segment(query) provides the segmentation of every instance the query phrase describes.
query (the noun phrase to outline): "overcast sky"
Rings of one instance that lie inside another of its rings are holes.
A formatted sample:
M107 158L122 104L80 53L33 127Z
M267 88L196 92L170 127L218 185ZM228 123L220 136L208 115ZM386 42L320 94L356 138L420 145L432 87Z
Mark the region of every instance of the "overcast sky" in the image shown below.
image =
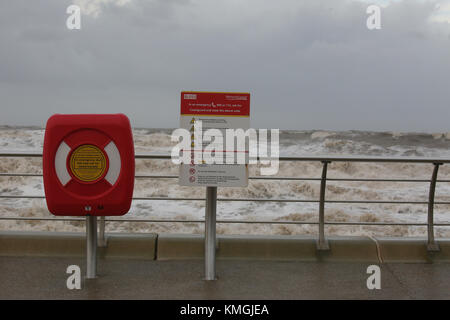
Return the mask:
M134 127L179 127L180 91L187 90L251 92L251 126L257 128L401 131L450 132L450 0L431 1L419 0L392 1L332 0L139 0L40 0L2 0L0 4L0 125L43 125L52 113L106 113L123 112L129 116ZM382 4L381 18L382 30L369 31L366 26L366 9L369 3ZM66 25L66 7L73 3L82 7L81 30L67 30Z

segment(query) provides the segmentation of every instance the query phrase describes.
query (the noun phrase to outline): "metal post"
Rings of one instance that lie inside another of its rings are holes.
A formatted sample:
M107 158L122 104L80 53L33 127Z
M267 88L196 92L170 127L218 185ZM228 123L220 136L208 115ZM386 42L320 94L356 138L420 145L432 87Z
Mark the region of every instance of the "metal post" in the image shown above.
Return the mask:
M106 247L105 229L105 217L103 216L100 217L99 226L99 234L98 243L98 247Z
M327 166L330 161L322 161L323 165L320 190L319 216L319 238L317 246L318 251L319 250L329 250L329 246L328 242L325 238L324 223L325 225L325 196L326 186Z
M429 194L428 209L428 219L427 226L428 236L427 251L439 251L439 245L435 242L434 233L434 203L436 183L439 166L443 163L434 163L434 168L430 184Z
M92 279L96 278L97 260L97 216L86 216L86 232L87 254L87 268L86 279Z
M216 217L217 195L217 187L206 187L206 197L205 220L205 280L216 280L216 269L215 265L216 247Z

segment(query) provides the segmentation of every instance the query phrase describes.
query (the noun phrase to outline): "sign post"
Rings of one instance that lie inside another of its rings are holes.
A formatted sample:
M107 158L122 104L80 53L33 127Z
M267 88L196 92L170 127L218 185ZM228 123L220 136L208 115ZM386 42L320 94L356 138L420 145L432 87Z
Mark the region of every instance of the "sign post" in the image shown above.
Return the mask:
M179 184L183 186L206 186L205 227L205 280L216 280L216 223L217 187L244 187L248 185L248 166L244 164L222 164L208 164L203 158L203 153L208 146L203 140L210 141L211 139L207 134L210 128L222 134L222 149L214 148L214 153L225 159L230 155L234 158L237 152L247 152L249 151L238 150L233 141L233 149L228 150L223 144L227 129L249 129L250 101L250 93L205 92L181 92L181 108L180 127L190 131L191 139L190 150L191 158L191 163L182 163L180 167ZM201 127L199 132L196 127L201 122Z
M97 270L97 216L86 216L86 233L87 255L87 264L86 279L92 279L96 278Z
M206 196L205 219L205 280L216 280L216 270L215 266L216 254L216 217L217 195L217 187L206 187Z

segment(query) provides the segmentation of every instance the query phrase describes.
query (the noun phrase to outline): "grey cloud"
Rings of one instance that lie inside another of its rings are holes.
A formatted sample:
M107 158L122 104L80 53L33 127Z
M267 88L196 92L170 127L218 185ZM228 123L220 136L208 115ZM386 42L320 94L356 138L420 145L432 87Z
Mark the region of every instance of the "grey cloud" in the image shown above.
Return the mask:
M282 1L154 1L134 0L126 6L104 5L98 18L82 15L82 31L70 31L65 28L65 9L72 1L47 0L38 2L16 1L0 3L0 68L1 124L43 124L52 113L125 112L137 127L178 127L179 91L186 90L250 91L252 95L252 127L302 129L429 131L448 131L450 91L448 87L450 68L450 24L429 22L434 10L434 2L402 1L382 10L383 30L369 31L365 26L367 4L346 0Z

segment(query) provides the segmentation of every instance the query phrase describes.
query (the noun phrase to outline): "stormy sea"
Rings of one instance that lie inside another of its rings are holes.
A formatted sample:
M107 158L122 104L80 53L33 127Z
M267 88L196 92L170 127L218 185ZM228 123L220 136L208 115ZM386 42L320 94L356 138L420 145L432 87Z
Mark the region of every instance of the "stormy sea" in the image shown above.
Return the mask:
M339 132L315 130L311 131L280 131L280 156L353 156L450 158L450 133L414 133L347 131ZM322 169L321 162L287 162L281 161L277 176L307 178L306 180L275 180L251 179L247 188L218 188L218 198L242 198L319 200L320 181L307 179L320 178ZM325 199L343 201L350 200L403 201L428 202L429 181L413 182L331 181L327 182ZM313 223L318 221L318 202L284 202L218 201L217 220L276 221L291 221ZM350 222L427 223L427 203L400 204L334 203L326 203L325 218L327 222ZM430 180L433 169L433 164L394 163L334 162L329 165L328 178L361 179L417 179ZM0 160L0 173L17 173L38 174L30 176L0 176L0 196L44 196L41 158L2 158ZM201 220L204 216L204 201L176 201L164 200L135 200L129 213L117 219L182 220ZM201 198L205 196L205 187L178 187L178 180L173 178L153 179L138 178L135 182L134 197ZM0 152L42 152L45 129L28 127L0 127ZM216 230L220 234L301 235L317 234L317 224L275 224L219 223ZM196 222L139 222L109 221L106 226L107 232L172 233L203 234L204 224ZM326 226L326 235L413 236L426 236L426 226L382 225L350 225L332 224ZM133 129L136 153L169 154L175 143L171 141L171 129ZM0 217L52 218L43 199L2 198L0 200ZM1 219L0 230L67 231L84 231L84 221L15 220ZM178 175L178 166L167 160L140 160L136 161L136 175ZM450 204L435 204L435 223L450 223ZM437 183L435 202L450 202L450 182L442 181ZM438 180L450 180L450 165L442 165L439 170ZM435 229L436 237L450 237L450 227L440 226ZM250 177L260 175L259 165L249 165Z

